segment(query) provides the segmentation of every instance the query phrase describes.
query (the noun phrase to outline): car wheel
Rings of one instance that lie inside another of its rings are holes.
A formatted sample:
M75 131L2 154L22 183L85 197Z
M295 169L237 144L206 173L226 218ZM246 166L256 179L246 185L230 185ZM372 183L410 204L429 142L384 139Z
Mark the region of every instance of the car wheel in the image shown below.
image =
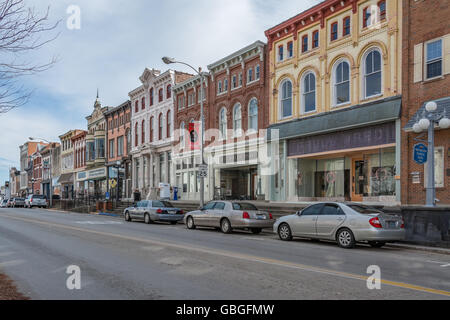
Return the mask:
M188 217L187 222L186 224L188 229L192 229L190 230L196 229L196 228L193 217L189 216L191 217Z
M279 238L283 241L291 241L293 237L292 238L292 233L290 228L288 224L286 223L284 223L279 226L278 231Z
M369 242L369 245L374 248L382 248L384 245L385 247L385 244L387 243L383 242L371 241L373 242Z
M342 229L337 233L337 241L339 246L346 249L350 249L355 247L356 242L353 234L351 230L346 228Z
M147 212L144 217L144 222L147 224L152 224L153 222L149 214Z
M133 220L131 218L129 212L126 212L125 215L125 221L130 222Z
M260 234L262 231L262 229L260 228L252 228L251 231L253 234Z
M221 222L221 230L224 234L228 234L232 233L233 229L232 229L230 221L226 218L224 218Z

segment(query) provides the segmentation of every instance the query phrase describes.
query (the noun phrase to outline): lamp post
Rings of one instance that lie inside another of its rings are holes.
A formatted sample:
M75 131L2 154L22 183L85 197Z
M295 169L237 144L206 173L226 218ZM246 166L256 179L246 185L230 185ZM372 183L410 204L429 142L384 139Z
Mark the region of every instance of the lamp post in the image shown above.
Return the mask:
M178 63L187 66L196 72L200 77L201 84L200 89L200 96L201 118L201 142L200 146L201 160L201 164L204 165L204 127L204 98L203 93L204 75L201 68L197 69L186 63L178 61L172 58L166 57L161 58L165 64L173 64ZM204 176L200 176L200 206L203 207L204 205L204 197L205 185Z
M53 149L51 145L51 142L45 139L39 138L39 139L31 137L29 137L29 140L32 141L37 140L41 140L47 142L50 146L50 152L49 177L49 182L50 180L49 187L49 203L51 209L53 205L53 189L52 182L53 176L52 178L53 153ZM34 195L34 190L33 193Z
M428 149L427 169L428 175L426 191L426 207L435 207L436 205L435 169L435 150L434 139L435 141L434 133L435 127L438 126L442 129L446 129L450 128L450 119L447 118L445 110L444 110L443 114L436 113L438 107L436 102L431 101L426 104L422 119L414 124L413 129L415 133L420 133L427 130L428 132Z

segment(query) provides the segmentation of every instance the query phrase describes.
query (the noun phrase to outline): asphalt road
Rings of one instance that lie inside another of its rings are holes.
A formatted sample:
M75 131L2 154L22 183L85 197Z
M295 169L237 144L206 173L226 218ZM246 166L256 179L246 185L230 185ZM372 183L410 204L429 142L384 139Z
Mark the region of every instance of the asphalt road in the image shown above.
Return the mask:
M255 235L241 231L228 236L209 229L187 230L184 225L171 226L164 224L147 225L142 223L128 223L120 219L108 217L65 213L36 209L18 209L0 209L0 271L10 276L16 283L20 291L32 299L178 299L185 300L208 299L236 299L240 300L283 299L450 299L450 256L441 254L394 248L374 249L364 244L352 250L344 250L331 243L302 240L284 243L271 234ZM81 290L69 290L66 285L67 277L67 266L78 265L81 271ZM382 283L380 290L369 290L367 286L367 268L373 265L380 266Z

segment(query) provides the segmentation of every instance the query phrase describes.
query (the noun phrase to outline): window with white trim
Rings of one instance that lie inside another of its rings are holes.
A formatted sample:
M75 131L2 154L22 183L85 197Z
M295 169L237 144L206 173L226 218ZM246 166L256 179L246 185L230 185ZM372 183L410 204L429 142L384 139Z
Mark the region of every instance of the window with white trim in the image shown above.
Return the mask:
M333 105L336 106L348 103L350 102L350 67L348 61L340 61L336 66L334 72L334 98Z
M371 49L366 55L364 59L364 97L367 98L378 95L382 94L382 59L380 51L377 49Z
M233 122L234 136L241 136L242 134L242 114L241 109L242 111L241 104L238 103L234 106L233 111Z
M219 127L220 139L226 139L227 135L227 122L226 109L224 108L222 108L219 114Z
M248 115L249 122L248 127L249 131L254 132L258 130L258 102L256 98L254 98L250 100L248 110L249 114Z
M303 76L302 85L303 92L302 97L302 109L303 113L308 113L316 111L316 78L314 73L310 71Z
M443 58L442 60L443 55L442 50L442 39L433 41L426 43L426 70L425 74L427 79L431 79L433 78L442 76L442 64Z
M280 114L282 119L286 118L291 117L293 113L292 94L292 82L288 79L287 79L282 82L280 87L281 91L280 98Z

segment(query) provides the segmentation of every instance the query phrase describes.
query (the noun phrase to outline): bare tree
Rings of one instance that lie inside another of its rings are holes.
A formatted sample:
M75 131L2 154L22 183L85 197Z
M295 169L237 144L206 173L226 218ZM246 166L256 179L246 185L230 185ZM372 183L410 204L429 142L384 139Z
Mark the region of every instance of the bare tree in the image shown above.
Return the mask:
M5 113L28 102L32 92L20 83L20 78L47 70L57 61L54 57L47 62L42 64L34 64L25 60L24 55L39 49L56 38L58 34L53 34L60 21L53 23L49 23L49 6L44 14L38 14L34 8L27 7L24 0L0 0L0 114Z

